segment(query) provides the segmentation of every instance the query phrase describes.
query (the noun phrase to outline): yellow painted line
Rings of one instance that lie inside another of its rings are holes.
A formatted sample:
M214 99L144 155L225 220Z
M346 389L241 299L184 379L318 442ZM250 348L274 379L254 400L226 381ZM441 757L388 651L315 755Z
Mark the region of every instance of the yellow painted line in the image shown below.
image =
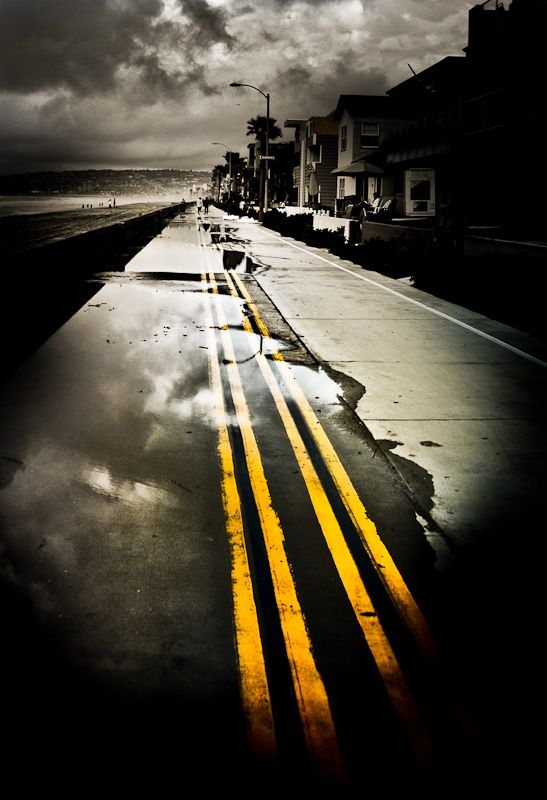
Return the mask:
M240 498L236 482L233 458L226 421L226 415L210 300L206 294L205 310L208 329L209 361L209 375L214 396L218 430L217 448L221 466L221 492L231 559L231 577L233 596L233 617L235 645L243 710L246 722L248 741L253 751L265 760L275 759L277 748L269 688L245 540ZM202 289L207 293L204 274L202 274Z
M240 432L242 436L248 472L264 538L282 631L298 707L307 747L318 768L319 773L329 778L345 779L344 770L325 686L316 665L311 642L297 593L284 545L284 534L277 514L273 507L270 494L241 381L230 335L219 303L216 309L232 395ZM215 283L214 273L209 278L211 285Z
M281 374L287 386L299 408L310 432L333 479L342 500L377 573L385 587L395 607L411 632L423 656L434 662L438 661L437 648L431 630L420 609L377 531L375 523L369 517L365 507L352 483L333 446L281 353L274 354ZM238 275L234 271L233 276L254 317L262 336L269 337L269 332L256 306Z
M406 731L417 755L423 763L430 764L432 757L431 742L397 659L376 612L327 495L313 464L275 376L266 357L258 353L255 358L274 400L296 458L318 521L337 570L358 622L377 667L391 702L401 724ZM226 280L232 289L232 293L237 295L230 273L225 272ZM248 332L253 333L252 328L247 318L243 318L243 326Z

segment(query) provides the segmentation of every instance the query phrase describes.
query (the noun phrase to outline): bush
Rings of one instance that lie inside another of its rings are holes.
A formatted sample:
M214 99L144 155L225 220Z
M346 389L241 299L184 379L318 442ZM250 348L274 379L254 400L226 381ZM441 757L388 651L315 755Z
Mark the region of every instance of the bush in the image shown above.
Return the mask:
M278 209L273 209L265 213L263 222L264 226L276 231L283 235L302 241L306 241L306 237L309 232L313 230L313 216L312 212L293 215L288 215Z

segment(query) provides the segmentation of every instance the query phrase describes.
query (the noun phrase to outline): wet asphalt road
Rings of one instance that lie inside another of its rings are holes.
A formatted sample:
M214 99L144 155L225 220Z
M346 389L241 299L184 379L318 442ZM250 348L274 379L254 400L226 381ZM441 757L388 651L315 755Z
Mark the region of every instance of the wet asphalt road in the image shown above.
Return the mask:
M251 794L329 790L331 796L361 796L361 789L444 788L492 778L499 756L484 737L481 714L458 681L457 655L462 631L446 627L454 614L436 581L432 555L408 495L352 411L357 387L316 365L256 286L244 249L220 218L197 219L191 213L174 221L127 265L125 272L95 276L101 289L2 386L0 447L5 714L12 763L31 761L41 778L63 784L73 775L157 786L174 779L212 789L220 786ZM264 320L277 331L272 340Z

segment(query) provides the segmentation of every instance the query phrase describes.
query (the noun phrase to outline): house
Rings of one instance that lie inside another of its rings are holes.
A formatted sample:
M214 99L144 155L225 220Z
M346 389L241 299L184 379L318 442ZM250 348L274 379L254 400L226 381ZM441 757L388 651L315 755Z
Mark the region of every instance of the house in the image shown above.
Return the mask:
M468 19L468 43L465 51L468 68L464 97L463 130L462 145L466 188L465 207L468 218L480 224L496 223L508 227L522 226L544 232L547 183L547 167L545 155L547 127L545 36L547 29L547 0L514 0L507 2L490 0L470 8Z
M404 211L407 216L433 215L447 206L453 209L465 224L478 228L523 227L538 229L544 225L547 172L545 145L547 138L547 105L544 98L547 73L544 54L544 34L547 29L547 0L487 0L472 7L468 14L468 42L463 56L448 56L387 91L387 96L408 108L412 116L381 143L375 160L404 195Z
M343 210L347 204L372 199L373 192L378 191L384 195L394 195L395 188L381 166L369 160L377 151L385 138L389 136L394 128L401 124L407 113L403 107L393 99L384 95L340 95L333 117L338 123L337 165L333 172L336 178L336 194L338 210Z
M305 202L305 187L306 165L307 161L306 157L307 153L306 148L306 119L288 119L284 121L284 128L294 128L294 149L292 179L295 192L294 203L298 206L304 206Z
M295 127L293 182L298 191L297 204L303 206L308 205L318 208L334 210L336 193L336 180L332 173L337 163L338 125L332 113L324 116L314 116L304 120L285 120L284 127Z
M459 203L459 179L461 175L463 155L461 144L461 136L463 107L462 88L465 82L466 60L464 56L448 56L418 74L412 74L408 79L387 91L389 97L409 110L409 118L401 122L382 143L381 152L383 168L390 178L396 191L402 198L401 210L406 217L434 216L440 205L455 204Z

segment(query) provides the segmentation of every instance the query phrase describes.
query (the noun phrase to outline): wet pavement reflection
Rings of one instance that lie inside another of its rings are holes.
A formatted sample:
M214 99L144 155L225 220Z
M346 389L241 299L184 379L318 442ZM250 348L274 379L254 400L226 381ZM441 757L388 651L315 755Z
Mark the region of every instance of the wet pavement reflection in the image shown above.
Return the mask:
M227 566L210 553L224 547L224 526L217 473L215 402L210 389L205 304L217 306L230 334L247 389L256 397L255 425L268 425L267 390L252 363L255 355L287 350L288 344L244 330L242 322L248 311L245 301L228 293L204 294L210 283L201 281L203 250L196 245L195 222L174 222L128 263L126 273L110 276L101 290L32 357L4 388L0 404L4 423L0 435L1 496L4 569L24 593L28 593L41 618L60 636L73 660L116 681L129 669L141 682L181 691L174 663L165 663L165 643L183 630L195 631L187 659L192 665L193 694L221 685L218 658L208 642L221 640L231 653L230 592ZM245 255L218 247L212 238L217 227L224 238L223 226L211 225L207 246L207 269L224 270L227 257L240 267ZM325 374L300 367L301 377L327 405L335 402L340 390ZM224 592L197 590L197 575L201 584L224 587ZM235 416L228 410L227 422L236 424Z
M172 221L164 230L127 263L125 272L151 272L200 273L204 270L203 248L196 242L196 224L194 220L180 215ZM219 217L215 219L212 215L210 220L198 222L198 230L202 232L203 244L208 248L206 269L221 273L225 269L239 268L245 272L246 255L240 244L233 236L234 227Z
M95 667L117 670L130 638L135 659L145 661L162 650L167 631L163 620L177 610L178 621L171 627L172 636L188 615L188 582L179 587L176 571L168 567L172 557L179 564L192 562L203 576L210 574L212 561L202 552L212 545L211 531L221 531L220 506L210 479L215 451L213 403L209 386L202 296L173 286L110 283L38 352L2 395L3 428L0 453L12 472L2 492L4 555L39 610L56 626L72 630L71 650L81 658L106 662ZM210 596L192 599L190 606L210 635L223 614ZM166 567L159 573L149 567L158 560ZM181 515L194 521L194 527L180 524Z
M370 471L362 475L363 436L346 425L345 387L311 361L290 364L292 342L261 335L259 326L251 329L253 301L236 293L227 273L250 270L245 251L226 222L215 218L199 223L191 216L175 220L128 263L125 273L103 274L104 286L5 383L0 398L0 516L2 550L0 585L29 603L42 635L56 646L50 674L55 680L54 706L83 698L65 684L66 664L85 677L85 690L107 687L114 697L168 698L170 709L175 702L194 747L207 754L238 745L243 726L238 658L234 643L234 592L223 494L219 428L228 427L244 510L264 629L274 613L266 584L270 579L259 538L260 526L245 471L246 461L232 376L237 368L258 448L267 469L272 501L286 532L287 559L299 577L298 596L306 600L313 632L347 717L370 713L366 698L353 699L370 664L361 643L353 644L354 621L334 568L279 411L279 403L263 375L267 364L309 448L313 444L287 387L290 382L271 356L279 351L286 356L287 367L338 444L349 452L348 461L359 481L371 483ZM31 658L17 686L21 639L29 639L23 618L8 648L11 688L18 703L28 708L28 675L35 683L31 701L51 702L36 674L44 670L45 648ZM416 555L414 562L430 563L423 539L402 536L403 529L420 538L413 510L408 503L400 508L390 502L389 517L399 513L397 534ZM265 651L280 649L280 633L264 630ZM212 377L214 367L220 370L221 415ZM347 643L350 639L353 656L339 660L333 655ZM292 691L276 676L278 696ZM203 742L194 735L202 724ZM359 750L372 743L359 739ZM347 628L339 622L349 616Z

